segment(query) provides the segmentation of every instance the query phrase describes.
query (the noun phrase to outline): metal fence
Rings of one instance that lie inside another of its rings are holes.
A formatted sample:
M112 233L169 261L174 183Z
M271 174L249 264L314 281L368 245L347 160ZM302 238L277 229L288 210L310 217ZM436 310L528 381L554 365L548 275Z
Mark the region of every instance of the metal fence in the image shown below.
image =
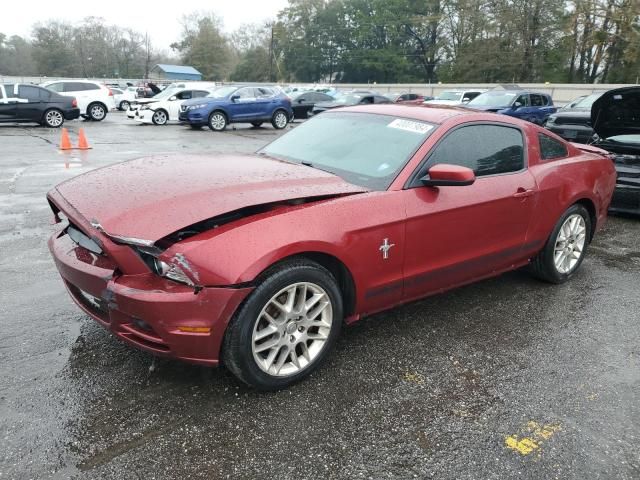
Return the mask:
M334 84L333 87L343 90L358 89L366 89L382 93L416 93L435 97L444 91L475 88L484 89L492 89L500 84L479 83L473 84L463 84L457 83L443 84ZM554 101L561 105L570 101L576 97L626 86L622 84L578 84L522 83L518 87L550 94ZM0 76L0 83L32 83L37 84L53 80L81 80L62 77L32 76ZM86 80L93 80L111 84L117 84L124 85L128 82L136 85L144 80L138 79L106 78L83 79ZM158 83L166 84L172 81L166 80ZM272 83L260 83L260 85L275 85Z

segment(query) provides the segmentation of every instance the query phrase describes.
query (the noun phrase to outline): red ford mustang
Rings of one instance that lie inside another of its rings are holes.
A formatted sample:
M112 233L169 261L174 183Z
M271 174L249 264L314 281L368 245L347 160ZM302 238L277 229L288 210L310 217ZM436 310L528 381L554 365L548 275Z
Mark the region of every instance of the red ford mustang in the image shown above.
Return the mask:
M369 314L527 265L537 277L557 284L570 278L579 267L596 230L603 224L617 179L613 162L595 147L570 144L540 127L509 117L454 108L423 108L389 105L371 105L326 112L274 141L255 155L155 157L126 162L90 172L60 184L47 194L59 227L48 244L68 291L81 308L124 342L152 353L205 365L223 364L244 382L259 389L280 389L310 374L330 352L344 322L351 323Z

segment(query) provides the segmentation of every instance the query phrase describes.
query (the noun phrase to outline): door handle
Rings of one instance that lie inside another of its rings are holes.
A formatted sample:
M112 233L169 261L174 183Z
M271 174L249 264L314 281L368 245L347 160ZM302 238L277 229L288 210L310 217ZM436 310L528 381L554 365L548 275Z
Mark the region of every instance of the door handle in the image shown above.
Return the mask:
M514 199L515 198L524 198L529 197L535 194L535 190L528 190L521 187L519 188L518 188L517 192L513 194Z

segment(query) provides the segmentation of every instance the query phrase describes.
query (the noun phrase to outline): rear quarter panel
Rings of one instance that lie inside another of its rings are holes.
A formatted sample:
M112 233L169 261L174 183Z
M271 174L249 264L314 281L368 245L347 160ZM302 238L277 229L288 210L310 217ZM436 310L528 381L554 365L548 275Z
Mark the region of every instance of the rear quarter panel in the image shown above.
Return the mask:
M559 218L567 208L577 202L587 200L594 205L596 216L594 231L604 224L615 186L616 175L613 163L609 158L594 152L587 152L567 143L569 155L563 159L541 160L537 133L542 132L561 141L560 137L532 126L529 130L530 170L536 180L539 192L536 207L536 213L532 219L529 237L533 239L547 239Z

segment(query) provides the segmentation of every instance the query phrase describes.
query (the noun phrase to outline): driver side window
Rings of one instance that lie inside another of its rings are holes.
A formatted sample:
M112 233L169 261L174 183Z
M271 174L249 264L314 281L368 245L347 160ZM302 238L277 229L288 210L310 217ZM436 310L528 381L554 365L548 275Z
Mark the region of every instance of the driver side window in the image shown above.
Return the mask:
M522 94L518 96L515 102L517 102L521 104L521 106L529 106L529 95L527 94Z
M521 171L524 167L524 143L522 133L516 128L497 125L471 125L456 129L444 138L434 149L428 160L426 170L434 165L443 163L462 166L472 169L477 177Z
M252 88L243 88L239 90L233 95L238 95L240 100L246 100L255 98L253 90L255 90Z

